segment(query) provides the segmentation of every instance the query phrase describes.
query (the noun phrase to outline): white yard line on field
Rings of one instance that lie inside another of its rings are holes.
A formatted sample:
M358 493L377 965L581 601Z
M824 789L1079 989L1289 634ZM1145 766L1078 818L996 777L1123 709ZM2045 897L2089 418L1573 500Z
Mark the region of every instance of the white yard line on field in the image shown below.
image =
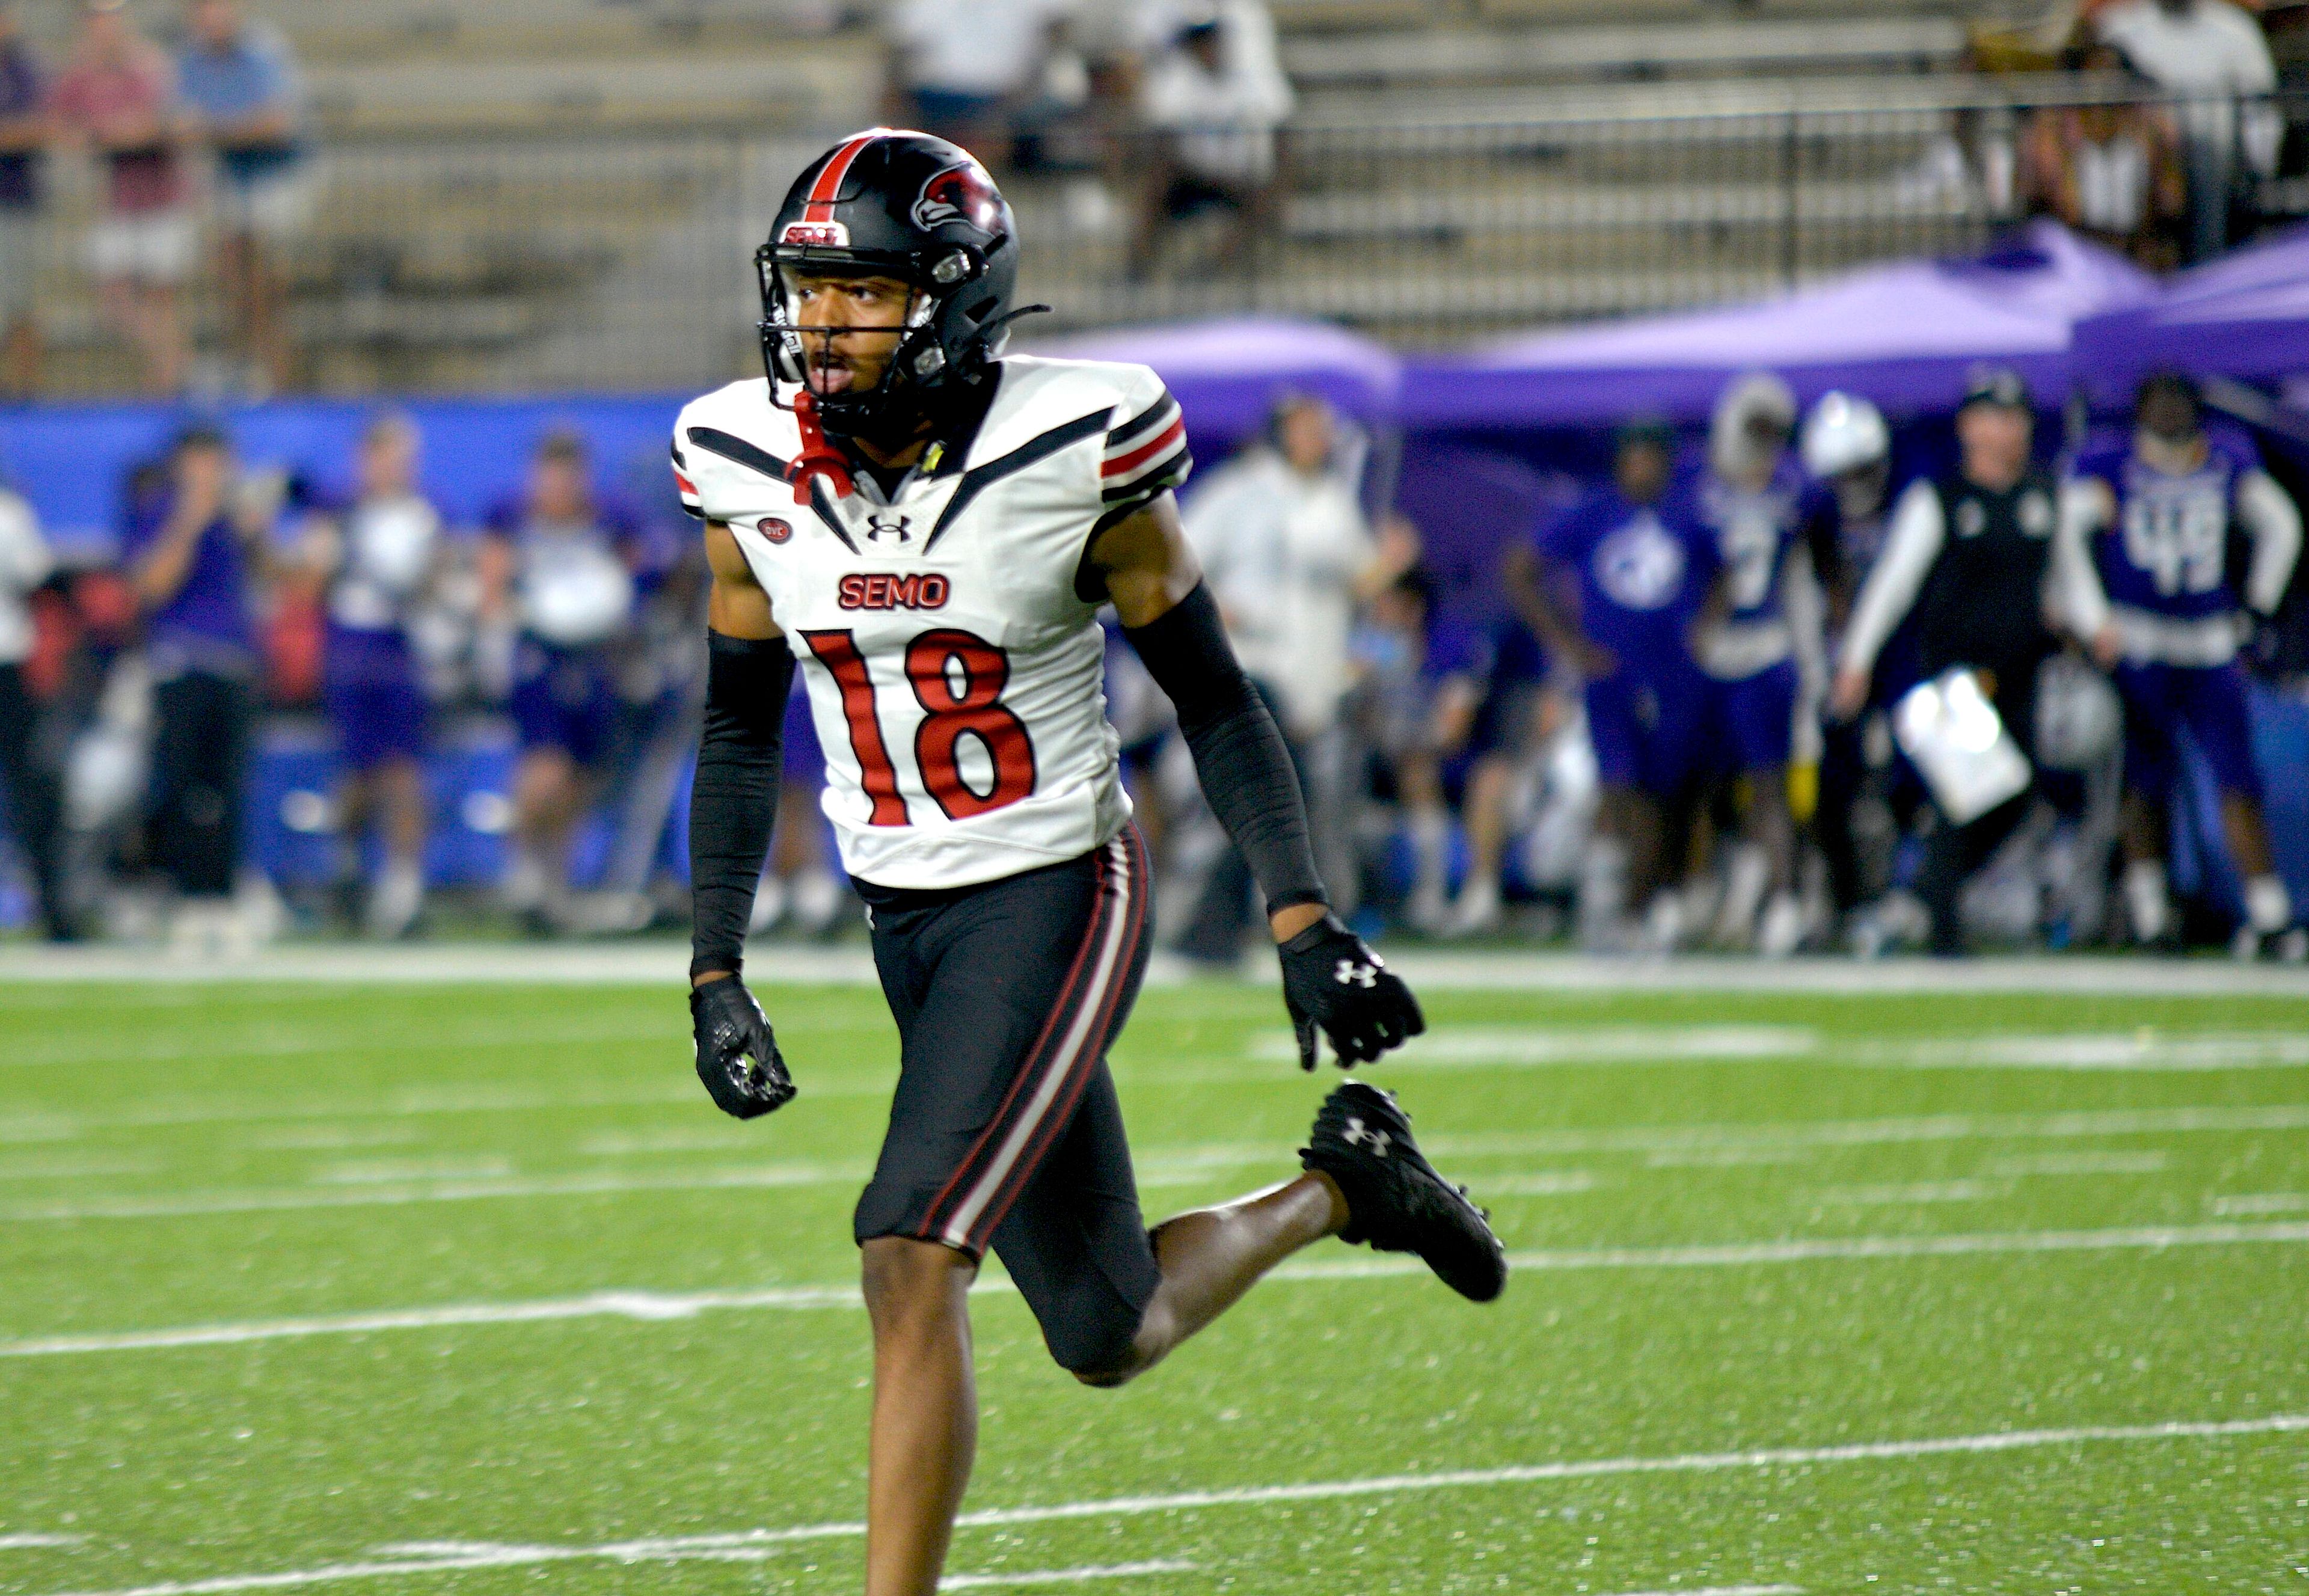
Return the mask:
M2309 1415L2279 1415L2248 1419L2054 1428L1820 1446L1554 1462L1529 1465L1132 1496L973 1512L956 1520L962 1530L1171 1514L1202 1509L1319 1502L1612 1477L1755 1470L1996 1453L2044 1448L2140 1442L2222 1439L2309 1432ZM624 1563L740 1558L754 1551L797 1542L860 1538L865 1527L855 1521L583 1546L435 1543L407 1549L415 1554L269 1574L232 1574L104 1592L75 1592L72 1596L224 1596L227 1592L299 1587L357 1580L594 1560Z
M2309 1209L2309 1193L2261 1193L2215 1197L2210 1202L2211 1212L2225 1216L2254 1216L2302 1211Z
M1913 1119L1690 1124L1511 1134L1442 1134L1423 1141L1429 1150L1443 1159L1613 1153L1648 1154L1654 1162L1779 1159L1805 1150L1974 1140L2066 1140L2142 1134L2233 1133L2309 1129L2309 1104L2263 1106L2079 1111L2046 1115L1948 1115ZM156 1219L656 1191L740 1189L852 1183L865 1177L863 1165L772 1165L710 1167L653 1175L604 1172L360 1188L266 1188L122 1195L79 1202L48 1201L0 1204L0 1223ZM1279 1144L1224 1143L1140 1149L1140 1171L1147 1187L1180 1184L1172 1178L1200 1169L1258 1168L1284 1158Z
M454 1305L371 1313L0 1340L0 1358L78 1355L232 1344L394 1331L599 1318L672 1322L714 1311L847 1309L860 1305L855 1285L826 1285L698 1292L603 1291L576 1297ZM1512 1271L1526 1272L1570 1272L1597 1270L1743 1268L1820 1262L2094 1252L2161 1251L2187 1247L2309 1244L2309 1220L2094 1230L1837 1237L1697 1245L1524 1251L1509 1255ZM1425 1276L1428 1266L1412 1256L1358 1254L1348 1258L1286 1262L1266 1278L1273 1281L1319 1282ZM1016 1288L1004 1278L981 1279L973 1293L1011 1293Z
M1196 1572L1197 1565L1185 1560L1162 1560L1036 1572L963 1574L947 1576L939 1583L940 1591L1038 1587L1139 1577L1165 1574Z
M1976 1202L2005 1194L2011 1188L2005 1184L1961 1179L1941 1182L1847 1185L1818 1188L1808 1193L1796 1193L1826 1204L1844 1206L1901 1206L1941 1202Z
M1821 1047L1820 1034L1809 1028L1776 1026L1613 1026L1560 1028L1490 1028L1455 1026L1416 1037L1382 1061L1389 1068L1478 1068L1611 1063L1681 1063L1699 1061L1743 1061L1814 1054ZM1248 1056L1265 1062L1297 1062L1297 1045L1290 1032L1260 1032L1251 1039Z
M1995 1159L1986 1167L1989 1175L2000 1176L2051 1176L2159 1174L2168 1169L2171 1156L2161 1149L2133 1151L2063 1153L2020 1156Z
M1805 1596L1803 1587L1789 1584L1721 1586L1622 1593L1624 1596Z
M65 1548L83 1544L88 1538L82 1534L27 1533L0 1534L0 1551Z

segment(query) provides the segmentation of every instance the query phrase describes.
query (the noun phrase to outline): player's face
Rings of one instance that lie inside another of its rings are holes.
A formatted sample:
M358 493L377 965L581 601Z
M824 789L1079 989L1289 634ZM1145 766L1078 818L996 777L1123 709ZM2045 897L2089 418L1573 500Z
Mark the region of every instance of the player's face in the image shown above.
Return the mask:
M1998 486L2017 481L2027 466L2033 436L2033 420L2028 411L1994 403L1973 403L1959 413L1956 428L1967 474L1984 486Z
M2186 395L2168 387L2153 388L2145 397L2140 408L2138 421L2141 429L2164 441L2184 445L2196 436L2200 421L2195 407Z
M588 493L587 473L582 463L564 455L555 455L541 457L535 467L532 481L532 503L535 513L544 520L574 522L586 514Z
M381 497L406 493L414 479L418 445L413 428L391 424L371 433L363 444L360 468L362 488L368 495Z
M1617 456L1616 477L1622 493L1634 503L1644 504L1657 499L1666 484L1670 466L1666 451L1655 442L1645 440L1623 445Z
M1305 475L1320 472L1329 459L1335 442L1328 412L1320 404L1302 403L1293 406L1283 416L1279 439L1283 455L1294 470Z
M1879 461L1839 474L1834 480L1834 490L1843 513L1848 516L1858 517L1872 515L1882 507L1890 481L1890 462Z
M852 277L800 275L796 278L793 293L795 321L800 329L805 368L812 392L826 396L872 390L881 382L897 346L914 294L904 281L886 276Z

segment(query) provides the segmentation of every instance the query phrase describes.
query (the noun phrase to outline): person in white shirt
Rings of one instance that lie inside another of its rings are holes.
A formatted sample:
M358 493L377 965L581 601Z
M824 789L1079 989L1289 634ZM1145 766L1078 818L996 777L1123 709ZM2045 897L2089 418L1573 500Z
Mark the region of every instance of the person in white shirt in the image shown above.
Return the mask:
M1278 130L1294 109L1295 97L1278 61L1273 20L1260 0L1227 0L1186 14L1149 65L1140 92L1141 118L1158 135L1148 140L1139 221L1131 255L1134 272L1150 270L1164 225L1213 208L1232 211L1234 221L1219 264L1235 264L1273 218L1281 186Z
M2227 247L2231 195L2241 178L2274 172L2283 128L2281 115L2269 100L2278 82L2274 61L2258 22L2229 0L2124 0L2099 17L2099 37L2120 48L2144 76L2186 102L2180 108L2189 167L2189 263L2207 259Z
M60 802L56 778L39 760L34 746L39 710L25 684L23 666L34 649L35 629L27 597L48 580L55 565L30 505L21 497L0 487L0 782L5 782L7 831L31 871L45 933L53 941L72 940L73 932L63 898Z
M1005 112L1036 83L1051 46L1054 26L1068 20L1077 8L1071 0L974 0L965 6L948 0L900 0L885 24L889 50L886 116L895 126L916 127L952 140L999 166L1006 163L1000 126Z
M1286 395L1274 406L1266 441L1214 473L1184 507L1183 522L1244 670L1264 696L1293 754L1306 794L1318 853L1336 895L1354 875L1337 862L1344 841L1338 736L1342 707L1354 682L1350 647L1357 604L1392 580L1416 553L1382 552L1357 497L1361 451L1343 445L1342 429L1329 405L1311 395ZM1179 947L1194 956L1232 961L1249 921L1251 883L1247 868L1231 849L1214 869Z

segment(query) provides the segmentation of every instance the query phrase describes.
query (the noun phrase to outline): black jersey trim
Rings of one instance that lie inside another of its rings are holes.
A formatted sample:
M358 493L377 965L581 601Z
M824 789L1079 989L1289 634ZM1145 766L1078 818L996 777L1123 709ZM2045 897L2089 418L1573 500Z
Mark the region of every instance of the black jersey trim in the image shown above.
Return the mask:
M744 439L717 429L694 426L687 430L691 442L736 464L791 486L791 465ZM825 497L823 479L812 479L810 493L810 506L827 529L855 555L860 550Z
M1005 477L1016 473L1067 447L1100 434L1107 428L1111 409L1083 416L1047 431L1006 455L965 472L923 545L925 554L964 508L982 490Z
M1178 408L1176 399L1166 390L1160 400L1135 418L1112 429L1109 435L1110 453L1120 446L1129 444L1167 422Z

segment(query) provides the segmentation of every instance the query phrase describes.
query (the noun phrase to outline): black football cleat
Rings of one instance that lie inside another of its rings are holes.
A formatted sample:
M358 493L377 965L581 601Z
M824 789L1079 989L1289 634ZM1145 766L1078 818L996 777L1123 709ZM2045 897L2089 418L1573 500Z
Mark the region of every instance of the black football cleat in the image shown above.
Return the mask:
M1508 1273L1506 1251L1487 1223L1487 1215L1436 1171L1414 1143L1408 1117L1391 1094L1364 1081L1350 1080L1332 1091L1322 1106L1302 1156L1303 1168L1330 1175L1345 1197L1351 1216L1340 1239L1385 1251L1415 1253L1424 1260L1444 1283L1471 1300L1488 1303L1502 1292Z

